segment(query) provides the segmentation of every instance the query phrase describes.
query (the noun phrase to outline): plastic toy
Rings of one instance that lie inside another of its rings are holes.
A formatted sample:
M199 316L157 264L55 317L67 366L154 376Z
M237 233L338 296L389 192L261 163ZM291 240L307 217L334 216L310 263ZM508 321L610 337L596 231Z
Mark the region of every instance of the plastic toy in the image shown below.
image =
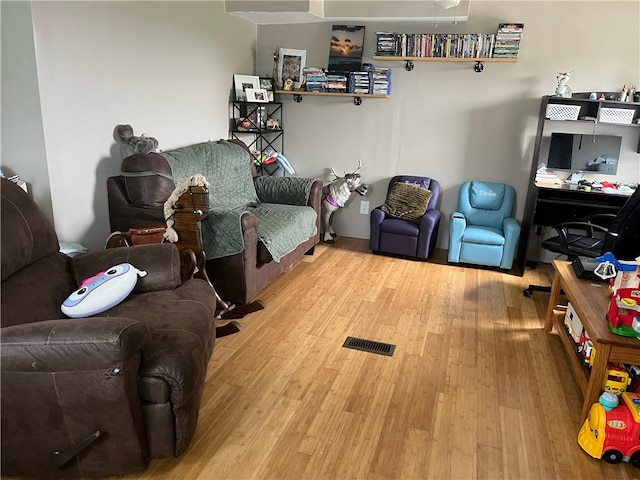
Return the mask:
M573 70L568 72L559 72L556 78L557 80L557 87L555 91L556 96L566 98L572 98L572 92L568 84L572 74Z
M627 364L626 367L631 379L631 382L627 390L631 392L640 393L640 366Z
M612 296L609 307L608 316L607 314L609 328L615 333L619 335L640 338L640 289L634 288L618 288Z
M272 163L277 163L278 167L286 173L292 175L296 173L289 161L282 154L269 149L263 152L260 158L255 161L255 165L268 165Z
M67 297L61 307L62 312L68 316L74 318L86 317L103 312L113 307L121 302L129 295L136 285L138 276L142 277L147 275L147 272L138 270L127 262L114 266L83 281L80 288Z
M607 370L607 374L603 383L602 389L606 392L612 393L618 395L620 395L627 390L627 386L632 382L629 374L622 364L613 364L609 363Z
M573 339L576 343L580 342L580 338L584 331L584 328L572 304L568 302L564 323L569 333Z
M271 150L266 150L257 158L256 159L254 163L256 166L263 165L268 165L276 162L277 157L277 153Z
M276 130L280 129L280 125L278 119L268 118L266 121L265 127L270 130Z
M602 459L609 463L618 463L624 460L630 463L636 468L640 468L640 394L625 392L619 405L607 411L601 403L593 404L585 421L578 435L578 443L585 452L594 458Z
M295 174L295 171L290 163L286 157L284 157L281 153L277 153L276 161L278 165L282 170L288 174L292 175Z
M606 411L610 411L614 408L619 405L619 400L618 396L609 392L603 392L599 398L599 402L603 407Z
M614 279L610 281L610 288L614 293L620 288L640 288L640 262L637 258L636 261L618 261L612 253L607 252L601 256L594 259L599 264L593 272L604 280Z
M592 366L596 354L596 350L586 331L583 331L580 336L579 340L579 344L577 350L581 357L585 365Z

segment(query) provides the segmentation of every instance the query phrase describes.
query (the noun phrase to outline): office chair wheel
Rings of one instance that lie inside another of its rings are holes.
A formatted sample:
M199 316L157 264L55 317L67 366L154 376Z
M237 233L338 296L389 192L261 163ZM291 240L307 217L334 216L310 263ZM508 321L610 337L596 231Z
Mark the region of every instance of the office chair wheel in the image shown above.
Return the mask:
M537 291L550 293L551 291L551 286L542 286L538 285L530 284L527 288L523 290L523 295L526 297L531 297L534 291Z

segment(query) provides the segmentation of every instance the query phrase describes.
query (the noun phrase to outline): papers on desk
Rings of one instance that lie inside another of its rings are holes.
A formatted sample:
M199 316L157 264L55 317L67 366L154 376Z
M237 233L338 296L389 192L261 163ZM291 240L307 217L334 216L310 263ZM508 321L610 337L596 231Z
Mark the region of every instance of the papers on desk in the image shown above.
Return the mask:
M561 179L552 171L549 171L544 163L538 165L535 179L536 183L545 182L554 184Z
M618 183L613 184L608 182L603 182L600 184L601 192L611 194L631 196L635 191L635 189L630 187L630 186Z

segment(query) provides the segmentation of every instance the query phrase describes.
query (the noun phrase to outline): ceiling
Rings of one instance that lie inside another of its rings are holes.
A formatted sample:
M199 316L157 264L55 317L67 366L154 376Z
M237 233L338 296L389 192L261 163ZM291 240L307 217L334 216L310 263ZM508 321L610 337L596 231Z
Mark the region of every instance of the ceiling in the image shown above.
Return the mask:
M353 0L225 0L225 8L227 13L243 18L257 25L290 24L321 22L342 22L346 23L363 22L419 22L444 23L467 22L469 12L470 0Z

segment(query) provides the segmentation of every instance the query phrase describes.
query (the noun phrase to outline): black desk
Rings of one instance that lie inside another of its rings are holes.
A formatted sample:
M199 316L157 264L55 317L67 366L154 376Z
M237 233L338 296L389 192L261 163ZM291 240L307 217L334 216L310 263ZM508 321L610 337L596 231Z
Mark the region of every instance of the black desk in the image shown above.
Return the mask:
M629 198L629 195L625 195L597 192L587 192L583 190L573 189L566 186L556 186L536 185L537 193L537 199L533 219L533 225L553 226L563 222L574 221L591 214L606 213L617 214Z
M564 222L577 220L588 215L603 213L617 214L631 195L605 193L592 191L588 192L567 185L537 184L533 183L528 190L520 241L516 256L515 266L520 276L524 274L530 232L532 225L552 226Z

